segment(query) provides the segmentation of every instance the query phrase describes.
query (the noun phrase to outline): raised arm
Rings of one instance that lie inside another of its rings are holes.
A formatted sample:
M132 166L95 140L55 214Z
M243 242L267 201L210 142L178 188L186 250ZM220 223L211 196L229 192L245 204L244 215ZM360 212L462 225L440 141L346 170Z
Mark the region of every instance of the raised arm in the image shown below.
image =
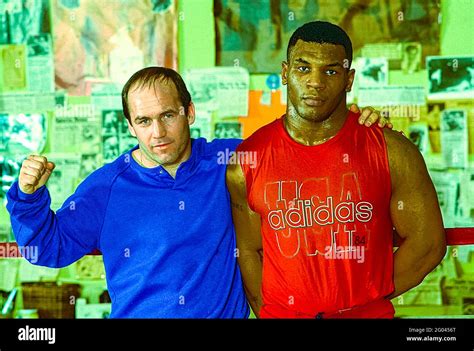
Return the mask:
M234 164L228 165L226 179L229 192L231 196L232 211L234 224L236 232L236 240L238 251L238 260L242 275L247 298L255 315L258 317L262 303L261 289L262 281L262 263L263 257L260 216L249 208L247 201L247 196L245 180L240 164Z
M390 167L392 187L392 193L390 207L391 218L398 234L402 240L398 249L394 255L394 277L395 291L388 298L393 298L416 286L422 282L426 275L434 269L444 257L446 250L445 234L436 192L427 170L423 158L415 146L406 138L399 133L384 129L388 152Z
M34 264L56 268L67 266L97 248L108 196L108 189L97 184L104 184L103 175L91 175L79 186L75 193L66 200L61 209L54 213L50 208L51 201L49 193L45 185L50 175L54 170L54 165L42 156L31 156L23 163L20 173L19 180L13 184L7 194L7 210L9 211L13 232L19 247L32 247L39 254L35 257L24 257Z

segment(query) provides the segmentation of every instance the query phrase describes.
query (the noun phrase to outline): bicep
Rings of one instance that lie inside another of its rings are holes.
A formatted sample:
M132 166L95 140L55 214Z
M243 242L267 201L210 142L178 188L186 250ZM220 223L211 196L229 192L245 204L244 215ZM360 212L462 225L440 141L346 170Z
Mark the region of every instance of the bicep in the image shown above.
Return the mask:
M233 220L235 228L237 241L237 247L241 250L259 251L262 249L261 228L261 221L260 216L249 207L247 199L247 195L245 179L240 164L230 164L227 169L226 179L227 185L231 198Z

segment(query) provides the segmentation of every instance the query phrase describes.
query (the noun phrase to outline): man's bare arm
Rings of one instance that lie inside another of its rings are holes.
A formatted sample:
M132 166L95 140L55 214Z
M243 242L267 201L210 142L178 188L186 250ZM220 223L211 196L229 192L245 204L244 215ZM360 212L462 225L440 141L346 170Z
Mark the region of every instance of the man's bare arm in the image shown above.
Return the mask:
M423 158L416 147L406 138L399 133L384 129L389 158L392 187L390 210L392 221L398 234L402 240L398 249L394 255L394 278L395 290L388 298L393 298L420 284L428 273L432 271L440 262L445 255L446 247L445 232L435 189L427 171Z
M236 239L238 251L238 260L241 271L247 298L255 315L258 317L262 303L261 289L262 281L262 253L261 222L259 215L251 210L248 205L245 180L240 164L228 165L226 178L227 186L231 196L232 210L234 224L236 232Z

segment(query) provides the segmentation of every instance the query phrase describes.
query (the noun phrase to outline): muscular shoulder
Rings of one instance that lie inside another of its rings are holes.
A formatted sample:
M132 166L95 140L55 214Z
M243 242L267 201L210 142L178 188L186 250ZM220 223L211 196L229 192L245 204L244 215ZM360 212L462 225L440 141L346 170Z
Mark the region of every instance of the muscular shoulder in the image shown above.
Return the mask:
M407 177L411 177L423 174L426 172L426 166L423 157L415 145L407 138L399 132L384 128L384 135L387 147L391 177L393 185L404 180Z

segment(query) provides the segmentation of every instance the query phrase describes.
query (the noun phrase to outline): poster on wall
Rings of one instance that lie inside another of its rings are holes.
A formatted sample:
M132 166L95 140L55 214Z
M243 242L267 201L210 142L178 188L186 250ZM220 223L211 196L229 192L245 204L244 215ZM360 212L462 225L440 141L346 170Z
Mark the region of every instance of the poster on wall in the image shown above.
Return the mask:
M197 110L216 111L218 118L242 116L247 116L248 112L248 103L249 105L248 94L250 79L249 72L245 69L241 67L214 67L216 68L196 69L190 69L185 72L184 77Z
M211 141L212 137L212 133L211 129L212 123L212 112L204 110L197 108L196 111L195 119L194 123L190 127L190 138L196 139L201 137Z
M234 121L236 122L221 122L215 123L214 137L218 139L223 139L234 138L241 139L242 137L242 130L241 123Z
M462 99L474 99L474 56L468 57L427 57L427 69L429 77L429 84L428 99L433 100Z
M50 0L0 0L0 44L24 44L30 36L36 36L45 33L51 33L50 14Z
M56 166L49 179L47 185L51 198L51 209L55 210L59 209L74 190L75 186L77 183L80 171L81 159L80 155L68 153L69 154L47 154L46 157L50 160L55 163Z
M402 47L403 47L402 52L401 67L402 71L406 74L411 74L420 70L421 66L422 52L422 48L420 43L404 43Z
M443 171L428 171L435 187L442 216L445 228L454 227L455 220L458 215L460 207L460 181L458 175L456 174Z
M103 156L104 162L110 162L115 160L122 153L134 147L137 143L137 139L130 134L127 122L122 110L102 110L102 136Z
M54 69L52 44L50 35L48 33L29 37L27 43L27 53L28 51L27 63L28 90L40 93L50 92L54 92L55 88L54 81Z
M18 158L14 158L7 156L2 156L0 153L0 200L6 198L6 194L14 182L18 177L21 166L23 159Z
M51 141L51 150L56 153L69 153L73 154L84 153L98 153L100 150L100 122L95 115L93 106L89 104L67 104L63 107L56 108L54 119L52 124Z
M256 0L215 0L214 5L214 14L216 22L216 64L222 66L237 65L247 68L252 73L268 73L279 71L281 62L285 60L287 44L293 32L304 23L318 19L339 25L346 30L352 41L356 57L364 45L374 43L419 43L416 49L422 49L421 57L439 54L440 9L438 0L409 1L401 0L372 0L369 7L367 0L312 0L290 1ZM411 51L415 60L418 54L413 47ZM416 63L405 70L416 70Z
M52 0L55 43L55 71L57 88L67 89L68 93L72 95L85 95L87 91L87 80L101 78L108 79L121 85L136 71L146 66L155 65L177 68L177 16L176 1L172 0L160 1L145 0L137 1L133 0L111 1L79 0L74 1L60 0Z
M10 45L4 45L0 46L0 92L17 92L26 90L27 86L26 61L26 46L22 44L14 44Z
M465 110L457 109L447 109L442 112L441 125L441 143L442 153L447 167L454 168L467 168L468 164L468 141L467 118L467 114Z
M358 85L362 87L375 86L384 86L388 85L388 60L384 58L369 58L361 57L356 59L354 65L356 72L356 77Z
M16 114L0 113L0 154L5 155L20 155L24 156L32 153L41 152L46 144L47 126L47 116L44 114Z

